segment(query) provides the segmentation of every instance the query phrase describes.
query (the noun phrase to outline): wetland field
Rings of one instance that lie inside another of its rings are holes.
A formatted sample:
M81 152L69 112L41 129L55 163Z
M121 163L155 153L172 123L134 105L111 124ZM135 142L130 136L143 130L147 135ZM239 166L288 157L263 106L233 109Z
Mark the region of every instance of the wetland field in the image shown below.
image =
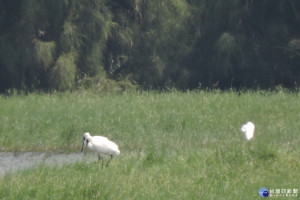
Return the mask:
M272 196L280 188L280 195L273 199L300 199L300 137L300 94L280 90L278 91L250 91L239 93L234 91L156 92L131 92L99 94L85 91L61 93L0 96L0 172L0 199L181 199L259 199L259 188L266 187ZM121 154L113 158L109 167L102 168L95 153L89 152L87 156L80 153L83 133L88 131L93 135L103 135L118 144ZM248 121L252 121L256 126L254 139L248 142L239 128ZM32 155L40 156L38 160L19 169L13 168L24 160L33 159ZM12 170L1 169L2 166L11 166ZM30 157L24 159L19 155L26 155ZM67 155L62 158L58 155Z

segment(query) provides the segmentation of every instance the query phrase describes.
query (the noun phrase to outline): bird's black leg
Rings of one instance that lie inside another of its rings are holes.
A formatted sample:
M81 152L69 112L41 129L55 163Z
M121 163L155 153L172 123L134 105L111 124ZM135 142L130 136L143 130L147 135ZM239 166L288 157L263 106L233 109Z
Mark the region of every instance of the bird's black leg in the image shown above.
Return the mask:
M99 153L98 155L98 160L101 160L102 162L102 168L103 166L103 158Z
M106 166L107 168L109 164L113 157L111 154L111 159L107 162Z

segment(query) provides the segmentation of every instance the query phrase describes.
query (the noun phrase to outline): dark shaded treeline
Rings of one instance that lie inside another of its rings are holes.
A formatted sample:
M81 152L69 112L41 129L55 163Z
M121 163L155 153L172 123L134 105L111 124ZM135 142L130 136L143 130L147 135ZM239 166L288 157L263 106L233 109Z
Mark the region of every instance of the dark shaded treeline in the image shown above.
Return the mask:
M166 88L191 89L200 87L235 88L269 88L279 85L290 88L299 87L300 79L300 1L296 0L179 0L116 0L112 1L104 0L30 0L26 1L18 0L2 0L0 6L0 92L13 88L24 90L66 90L88 85L95 81L99 85L104 84L104 80L110 80L116 83L126 80L146 88Z

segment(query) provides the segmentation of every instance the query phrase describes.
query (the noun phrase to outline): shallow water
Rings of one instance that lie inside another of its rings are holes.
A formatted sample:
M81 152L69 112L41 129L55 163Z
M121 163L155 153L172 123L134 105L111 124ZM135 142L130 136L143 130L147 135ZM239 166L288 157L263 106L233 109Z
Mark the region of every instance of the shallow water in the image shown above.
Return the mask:
M28 152L17 153L11 152L0 152L0 175L3 175L9 172L14 172L32 167L33 167L38 164L45 164L51 166L62 166L62 165L81 161L96 160L96 156L94 154L94 156L87 154L85 157L83 153L68 153L70 154L43 152L44 153Z

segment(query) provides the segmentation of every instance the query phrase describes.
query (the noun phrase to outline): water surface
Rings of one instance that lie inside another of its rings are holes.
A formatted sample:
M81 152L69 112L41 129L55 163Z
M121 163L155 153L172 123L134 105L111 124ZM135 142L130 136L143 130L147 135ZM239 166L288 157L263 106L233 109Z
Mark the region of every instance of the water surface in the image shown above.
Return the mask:
M88 154L84 156L84 154L82 153L67 153L69 154L61 153L45 152L41 153L33 152L24 152L20 153L8 152L0 152L0 175L3 175L9 172L14 172L32 167L33 167L38 164L45 164L51 166L62 166L62 165L81 161L96 160L97 160L96 156L94 155Z

